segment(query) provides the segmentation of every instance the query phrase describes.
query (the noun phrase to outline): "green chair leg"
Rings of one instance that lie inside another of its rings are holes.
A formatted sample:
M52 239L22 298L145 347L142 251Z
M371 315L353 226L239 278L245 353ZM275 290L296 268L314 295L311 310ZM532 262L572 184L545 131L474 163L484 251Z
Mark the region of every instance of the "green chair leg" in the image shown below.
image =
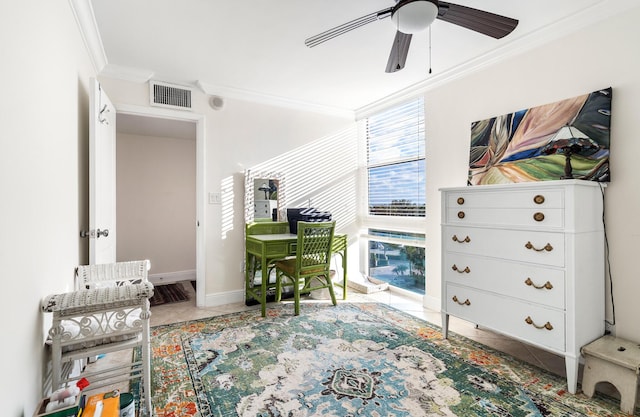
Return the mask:
M294 283L294 315L297 315L296 316L300 314L300 287L299 283Z
M335 294L333 285L332 284L330 275L326 277L327 283L327 288L328 288L332 303L335 307L337 304L337 302Z

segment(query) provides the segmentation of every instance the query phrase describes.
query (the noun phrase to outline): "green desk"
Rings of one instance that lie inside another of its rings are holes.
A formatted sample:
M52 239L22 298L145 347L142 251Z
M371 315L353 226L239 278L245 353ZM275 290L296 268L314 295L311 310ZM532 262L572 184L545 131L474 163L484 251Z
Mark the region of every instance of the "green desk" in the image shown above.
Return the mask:
M266 314L266 295L268 290L275 287L275 283L269 283L269 274L272 261L290 256L296 256L297 235L289 233L287 222L257 222L246 225L246 246L245 287L247 300L254 299L262 302L262 316ZM343 273L343 299L347 299L347 234L335 234L332 244L332 252L341 255ZM254 285L255 272L259 266L262 274L261 286Z

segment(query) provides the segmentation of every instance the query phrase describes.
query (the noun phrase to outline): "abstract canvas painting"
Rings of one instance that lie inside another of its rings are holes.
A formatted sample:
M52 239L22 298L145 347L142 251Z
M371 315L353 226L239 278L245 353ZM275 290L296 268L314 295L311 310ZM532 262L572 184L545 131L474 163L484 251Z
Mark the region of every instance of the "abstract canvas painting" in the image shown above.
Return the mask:
M468 185L479 185L568 179L572 178L603 182L610 182L609 160L612 87L576 97L491 118L474 122L471 126L471 140Z

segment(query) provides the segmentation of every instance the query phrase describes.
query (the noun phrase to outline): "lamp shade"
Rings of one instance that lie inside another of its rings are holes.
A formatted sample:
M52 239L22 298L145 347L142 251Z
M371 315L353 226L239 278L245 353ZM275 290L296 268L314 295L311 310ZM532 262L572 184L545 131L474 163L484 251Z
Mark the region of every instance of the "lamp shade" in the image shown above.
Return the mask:
M407 34L414 34L424 30L430 26L436 18L438 14L438 7L432 2L428 0L406 0L399 2L393 10L391 18L398 31Z
M587 156L595 153L600 149L599 145L577 128L567 125L558 130L558 131L551 139L548 144L542 148L542 153L547 154L553 154L557 153L566 154L568 151L570 154Z

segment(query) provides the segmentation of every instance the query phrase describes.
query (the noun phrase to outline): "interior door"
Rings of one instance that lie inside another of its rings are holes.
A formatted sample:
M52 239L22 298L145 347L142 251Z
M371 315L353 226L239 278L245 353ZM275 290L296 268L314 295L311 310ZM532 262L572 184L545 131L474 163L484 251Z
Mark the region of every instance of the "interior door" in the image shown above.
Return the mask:
M97 80L91 79L90 105L89 166L89 264L112 263L116 261L116 111L111 101L102 89Z

